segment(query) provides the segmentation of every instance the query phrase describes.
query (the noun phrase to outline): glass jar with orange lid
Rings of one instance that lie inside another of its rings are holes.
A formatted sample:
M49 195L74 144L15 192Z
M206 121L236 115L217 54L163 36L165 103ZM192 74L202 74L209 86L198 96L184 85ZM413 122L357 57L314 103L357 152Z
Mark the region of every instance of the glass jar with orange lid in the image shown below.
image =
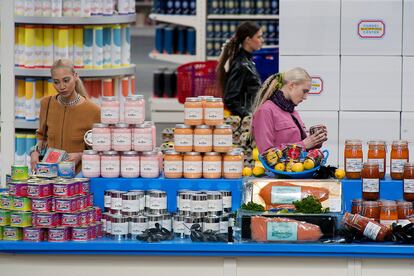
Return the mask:
M378 163L379 165L379 169L380 177L382 180L385 176L386 170L386 141L376 140L374 141L369 141L368 144L368 162Z
M242 152L238 150L233 150L228 152L227 152L223 159L223 174L224 178L231 179L241 178L242 177L242 173L244 161L244 156Z
M346 177L350 179L360 179L361 177L361 173L363 161L362 140L345 140L344 158Z
M392 145L391 156L390 164L391 170L390 174L392 179L397 180L402 180L403 178L403 173L404 163L408 162L409 161L409 157L408 142L406 141L401 140L397 141L393 141Z
M192 127L187 125L182 124L178 124L175 126L174 133L174 147L177 152L191 152L193 149L193 131Z
M188 152L184 154L184 158L183 167L184 178L197 179L202 177L202 157L200 153L198 152Z
M369 218L373 220L379 221L380 217L380 211L379 202L377 201L363 201L362 206L362 216Z
M213 148L213 132L210 126L206 125L199 125L201 126L197 126L194 130L194 137L193 141L194 145L194 151L199 152L211 152Z
M222 157L220 153L214 152L208 152L204 154L203 161L203 177L205 178L214 179L221 178L222 176Z
M379 165L376 163L372 163L368 162L363 164L363 168L361 173L362 179L362 198L365 200L378 200L379 198L380 183L379 172Z
M404 199L410 201L414 201L414 163L405 163L404 166L403 180L403 184L404 190L403 189L404 195Z
M183 158L181 154L177 152L172 150L169 150L165 152L164 157L164 174L165 178L182 178L183 174Z
M395 201L391 200L384 200L381 205L380 214L380 223L389 227L390 228L393 223L397 223L398 219L397 204Z
M361 214L362 212L362 203L363 203L362 199L356 199L352 200L352 206L351 213L354 214Z
M232 127L229 125L220 125L215 127L213 134L213 143L214 151L217 152L225 153L232 149L233 143L233 138Z
M223 102L221 98L210 98L206 100L206 101L204 109L204 123L207 125L222 125L224 122L224 106Z
M185 114L184 123L187 125L194 126L203 124L203 105L201 99L194 97L187 97L184 106L184 116Z
M397 204L398 220L398 224L402 225L403 226L410 223L409 217L413 215L414 213L413 207L413 203L408 201L398 201Z

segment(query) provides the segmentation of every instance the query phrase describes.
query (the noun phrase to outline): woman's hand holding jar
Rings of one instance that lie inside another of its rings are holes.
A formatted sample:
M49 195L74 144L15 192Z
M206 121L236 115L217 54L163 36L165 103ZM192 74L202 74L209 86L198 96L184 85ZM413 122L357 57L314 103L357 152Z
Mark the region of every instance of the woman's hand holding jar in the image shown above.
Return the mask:
M320 131L313 133L315 134L310 135L303 140L303 144L305 145L306 149L311 149L316 147L326 141L327 141L327 132L322 130L318 130Z

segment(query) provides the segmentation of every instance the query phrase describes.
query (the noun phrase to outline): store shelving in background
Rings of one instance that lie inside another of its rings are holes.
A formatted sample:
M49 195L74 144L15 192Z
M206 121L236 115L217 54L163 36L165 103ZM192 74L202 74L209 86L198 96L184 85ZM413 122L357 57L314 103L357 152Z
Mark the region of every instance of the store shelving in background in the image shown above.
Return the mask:
M76 69L80 77L102 77L117 76L130 75L135 73L135 64L124 67L118 68L102 69L96 70L98 69ZM44 68L31 69L29 68L15 68L14 70L16 76L20 76L43 77L50 77L50 69Z

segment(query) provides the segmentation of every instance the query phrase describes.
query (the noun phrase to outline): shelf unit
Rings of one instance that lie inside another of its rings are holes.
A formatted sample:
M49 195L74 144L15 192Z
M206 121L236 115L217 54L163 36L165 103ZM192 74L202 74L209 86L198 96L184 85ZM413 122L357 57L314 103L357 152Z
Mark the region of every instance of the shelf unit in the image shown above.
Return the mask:
M161 22L167 23L184 26L192 27L196 29L199 27L199 20L197 14L196 16L180 15L175 15L155 14L150 14L150 19Z
M10 168L14 161L14 153L15 145L14 141L15 129L28 129L32 130L37 129L38 121L27 121L20 119L15 119L14 104L15 76L46 77L50 76L50 69L41 69L14 68L14 48L15 24L34 24L57 25L104 25L132 23L136 21L136 14L105 16L77 17L60 17L56 18L42 17L27 17L14 15L14 1L8 1L0 1L0 6L1 35L0 39L2 43L1 58L2 63L1 72L2 79L1 86L1 129L7 129L8 131L2 133L1 145L2 151L2 160L0 165L2 169L0 186L5 184L6 173L10 173ZM85 69L78 70L80 77L107 77L114 76L131 75L135 73L136 66L133 63L131 66L118 68L97 70ZM15 69L10 71L10 67Z
M245 14L219 15L212 14L207 16L207 19L212 20L277 20L279 19L279 15L249 15Z
M182 64L192 62L199 60L196 55L188 55L168 54L161 54L154 52L153 52L149 54L149 58L150 57L157 60L165 61L173 63Z

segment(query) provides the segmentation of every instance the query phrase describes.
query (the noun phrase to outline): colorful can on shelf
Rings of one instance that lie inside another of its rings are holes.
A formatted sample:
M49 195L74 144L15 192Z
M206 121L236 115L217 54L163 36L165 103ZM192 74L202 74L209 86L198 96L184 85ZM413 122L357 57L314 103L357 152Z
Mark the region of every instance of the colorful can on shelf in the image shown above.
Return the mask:
M56 213L33 213L32 218L33 216L32 222L34 227L41 228L54 228L59 227L61 223L60 214Z
M76 172L75 167L75 163L73 162L65 162L67 161L58 163L58 175L59 177L68 178L72 178L75 176Z
M73 181L59 181L61 182L54 183L53 186L53 196L58 197L72 197L76 195L77 185L77 183Z
M131 43L130 26L129 24L128 24L122 24L121 27L121 66L129 66L130 64Z
M32 198L31 201L31 206L32 212L39 213L39 212L44 213L52 212L53 208L53 201L52 197L45 197L41 198Z
M93 67L94 52L93 54L94 46L93 48L94 41L94 27L92 26L84 26L83 39L83 58L84 68L88 69L92 69Z
M10 226L13 227L27 227L32 226L32 213L30 212L12 212L10 215Z
M23 228L23 241L27 241L36 242L44 241L46 239L45 234L46 234L45 229L40 228L26 227L27 228Z
M117 68L121 67L122 54L121 43L121 24L117 24L112 26L111 45L111 50L112 68Z
M5 227L0 226L0 241L3 240L3 228Z
M11 222L11 212L8 210L6 210L0 209L0 226L9 226Z
M17 181L26 180L29 178L29 173L28 166L22 165L12 165L11 172L11 178L13 181Z
M72 241L86 241L90 240L91 236L90 226L81 226L79 227L73 227L72 230Z
M84 210L80 212L80 219L81 225L89 225L90 221L90 218L88 210Z
M49 25L45 25L44 27L43 25L43 49L42 53L43 65L44 68L49 68L52 66L53 62L54 52L53 31L53 27ZM48 1L43 1L46 2Z
M74 33L73 38L73 63L75 68L82 68L84 67L83 62L83 38L84 36L83 31L83 27L81 26L75 26L73 30Z
M56 228L48 229L48 241L51 242L59 242L70 241L71 239L71 229L68 227L58 227Z
M62 215L61 213L62 221L61 225L63 226L72 227L76 227L81 225L81 218L80 213L63 213Z
M36 164L36 173L37 177L51 178L59 176L58 175L58 164L52 163L42 162L40 162Z
M43 27L40 25L36 25L35 28L35 37L34 56L34 66L37 68L41 68L43 64Z
M103 29L103 67L106 68L111 68L111 63L112 59L111 54L111 41L112 29L110 25L106 25Z
M22 228L14 227L8 227L8 226L3 228L3 240L8 241L21 241L23 238L23 233Z
M10 196L17 196L24 197L28 196L27 192L28 186L27 182L19 181L13 181L8 183L8 192Z
M28 186L27 191L27 193L28 197L39 198L43 198L52 196L53 194L52 184L50 182L46 181L33 180L29 180L27 186Z
M70 197L68 198L55 198L54 201L54 210L55 212L68 213L73 213L78 211L78 197Z
M31 209L31 201L29 198L25 197L11 197L12 204L11 206L11 210L18 211L30 211Z
M103 27L98 25L93 27L93 68L96 69L103 69Z
M34 68L35 66L34 60L35 44L35 26L33 25L25 25L25 29L24 52L25 57L24 60L24 67L29 68Z
M1 193L0 196L0 207L3 209L11 209L12 205L12 197L10 197L8 193Z

